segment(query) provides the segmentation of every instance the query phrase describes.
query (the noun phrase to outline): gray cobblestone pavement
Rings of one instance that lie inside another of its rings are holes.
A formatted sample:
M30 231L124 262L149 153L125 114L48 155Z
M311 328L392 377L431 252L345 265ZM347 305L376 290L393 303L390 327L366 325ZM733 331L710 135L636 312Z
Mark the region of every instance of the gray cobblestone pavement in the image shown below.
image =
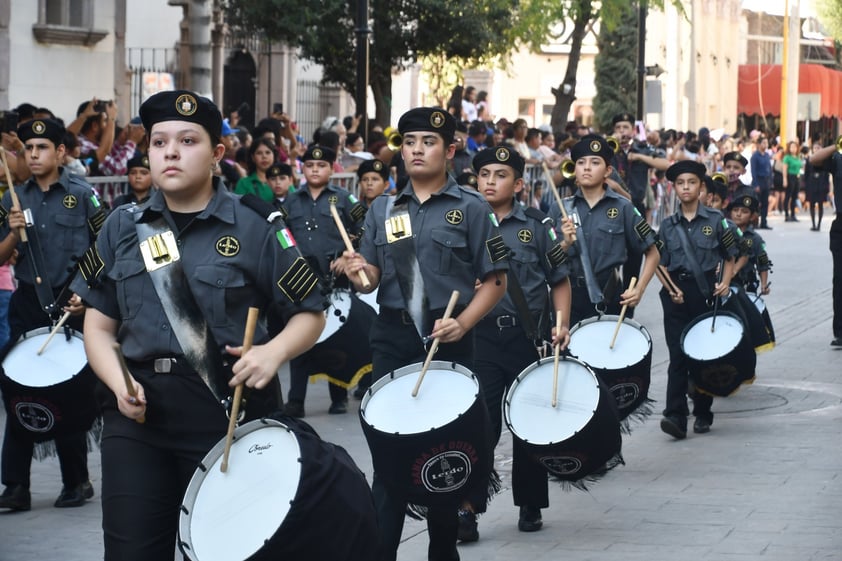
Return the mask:
M678 561L696 559L723 561L842 561L842 351L828 346L831 338L831 265L826 236L831 220L826 220L821 233L810 232L809 221L786 223L776 215L769 221L775 230L762 232L774 264L772 293L766 300L777 330L778 347L758 357L757 381L731 398L714 400L715 422L710 433L675 441L661 432L657 424L665 390L667 359L656 280L651 285L634 319L648 328L654 341L651 396L657 413L623 439L625 463L586 491L566 491L551 483L550 508L543 511L544 529L530 534L519 532L510 490L511 435L505 432L497 451L497 465L506 487L480 519L480 542L458 546L463 560ZM88 457L97 497L79 509L56 509L51 506L61 487L56 460L33 463L33 509L26 513L0 513L0 561L39 560L85 561L102 558L101 518L99 498L100 468L98 453ZM325 439L346 447L369 477L372 463L356 415L357 401L346 416L328 416L329 397L323 382L308 389L307 419ZM403 561L426 560L426 526L408 519L398 557Z

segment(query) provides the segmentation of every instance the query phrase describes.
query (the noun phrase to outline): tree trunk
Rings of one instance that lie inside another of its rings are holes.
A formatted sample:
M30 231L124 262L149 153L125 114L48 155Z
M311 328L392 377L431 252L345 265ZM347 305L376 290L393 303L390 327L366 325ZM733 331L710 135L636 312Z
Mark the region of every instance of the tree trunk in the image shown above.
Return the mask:
M370 85L374 99L375 109L374 123L375 122L385 128L391 124L391 118L392 100L391 96L392 84L392 79L391 72L387 72L383 74L372 72L370 76Z
M558 87L551 90L556 99L551 116L551 129L557 134L565 130L571 105L576 98L575 94L576 88L576 78L583 41L593 14L588 3L575 18L573 31L570 36L570 52L564 80Z

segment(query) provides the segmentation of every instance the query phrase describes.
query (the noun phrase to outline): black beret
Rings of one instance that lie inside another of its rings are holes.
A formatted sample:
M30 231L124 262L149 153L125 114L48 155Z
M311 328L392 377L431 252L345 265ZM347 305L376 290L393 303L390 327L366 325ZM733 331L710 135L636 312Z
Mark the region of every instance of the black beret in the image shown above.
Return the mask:
M675 181L678 176L685 173L690 173L698 176L700 180L705 181L705 178L707 170L705 166L698 162L690 160L681 160L669 166L669 167L666 171L666 178L670 181Z
M470 187L476 190L478 187L477 177L474 173L468 172L464 172L455 178L455 180L459 185L466 186Z
M628 122L634 124L635 120L634 116L629 113L622 113L612 116L612 125L616 125L619 122Z
M213 140L217 141L221 136L222 126L222 116L216 105L209 99L186 90L176 90L159 92L146 100L141 106L139 112L140 117L147 134L151 134L153 125L160 122L169 121L184 121L198 124L205 128Z
M723 163L730 161L736 161L740 163L744 168L748 166L748 160L737 151L727 152L723 157Z
M293 177L293 173L292 168L289 164L275 162L266 172L266 178L279 177L284 176Z
M728 206L729 211L735 208L740 207L749 209L752 212L758 212L759 208L759 200L752 194L743 194L743 195L735 197Z
M388 166L378 159L369 159L371 160L366 160L361 163L357 170L357 176L361 179L364 174L372 172L380 175L384 180L388 180L389 174L389 170Z
M20 140L25 143L28 140L35 138L42 138L50 140L56 146L63 144L65 132L65 127L57 121L50 119L39 119L37 120L29 121L19 126L17 130L17 134Z
M478 172L485 166L489 164L501 164L506 165L512 168L521 176L523 175L525 166L525 160L515 149L505 146L496 146L487 148L478 152L474 158L472 164L474 169Z
M728 191L728 185L724 183L718 179L714 179L713 177L706 175L704 179L707 189L709 193L714 194L718 196L723 200L727 199Z
M309 160L321 160L333 163L336 159L336 152L329 148L315 144L310 146L301 158L302 162L305 162Z
M130 170L133 168L139 167L147 169L150 169L148 156L145 154L141 154L133 157L127 161L127 165L126 169Z
M410 110L402 115L398 123L398 129L402 136L411 132L432 132L437 133L442 136L446 144L452 144L457 124L453 116L443 109L434 107L418 107Z
M571 149L571 158L574 162L581 158L589 156L597 156L603 159L610 166L614 156L614 152L604 137L594 134L590 134L582 137Z

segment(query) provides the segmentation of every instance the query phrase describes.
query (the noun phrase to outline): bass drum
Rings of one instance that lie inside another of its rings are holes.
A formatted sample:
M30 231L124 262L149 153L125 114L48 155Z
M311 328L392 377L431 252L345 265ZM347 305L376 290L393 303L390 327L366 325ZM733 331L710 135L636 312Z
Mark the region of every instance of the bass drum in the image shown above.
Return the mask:
M377 558L379 538L373 501L364 476L344 449L321 440L307 423L284 417L284 422L272 418L249 422L235 430L226 473L220 471L225 442L224 438L206 455L190 481L179 514L179 546L186 559L193 561L218 561L300 559L328 559L346 561ZM324 529L329 527L330 539L325 539Z
M323 378L336 385L346 388L353 388L362 377L371 371L372 355L369 342L369 331L376 315L372 308L360 300L358 296L349 290L338 289L329 294L330 306L325 312L326 324L324 329L312 351L307 353L307 359L303 365L310 376L316 379Z
M649 402L648 394L651 378L652 342L649 332L641 325L633 320L625 318L621 324L614 346L610 347L619 316L605 315L586 319L576 324L570 331L569 351L589 366L608 387L616 402L619 417L621 421Z
M756 355L741 320L736 314L721 310L716 313L708 312L698 317L687 326L681 336L681 347L688 359L690 376L697 390L709 395L723 397L729 396L738 390L742 384L750 383L755 379Z
M521 372L511 386L503 404L504 421L515 439L521 442L532 458L543 466L550 474L564 481L579 481L589 476L600 476L622 462L621 451L622 437L615 403L610 393L586 364L570 357L562 357L559 363L557 405L552 407L552 398L554 359L550 357L534 363Z
M43 327L25 333L9 351L3 361L0 376L0 386L11 429L21 436L36 442L51 440L59 436L88 431L99 414L98 406L94 396L96 378L88 365L82 337L79 332L65 327L54 336L41 354L37 353L47 340L51 331L50 327Z
M478 379L470 370L456 363L432 360L417 396L411 395L423 366L418 362L387 374L374 383L363 397L360 410L362 427L371 452L375 472L392 494L414 504L428 506L459 506L463 498L481 489L484 496L493 464L493 449L491 445L490 423L485 403L481 398Z

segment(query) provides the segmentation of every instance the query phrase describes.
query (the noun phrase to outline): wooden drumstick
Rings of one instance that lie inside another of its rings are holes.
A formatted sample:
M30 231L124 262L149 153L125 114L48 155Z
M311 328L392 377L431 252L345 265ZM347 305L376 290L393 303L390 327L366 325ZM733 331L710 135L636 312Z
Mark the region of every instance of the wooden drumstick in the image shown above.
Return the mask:
M132 381L131 375L122 352L120 343L115 342L111 345L114 350L121 368L127 392L131 397L136 398L137 394L136 390ZM145 423L145 414L142 414L141 416L135 419L137 423L141 424Z
M551 404L554 409L557 405L558 377L558 372L560 356L561 345L557 344L555 347L554 356L553 379L553 387L552 400ZM556 331L557 337L560 332L562 327L562 312L558 309L556 316Z
M230 413L228 431L227 431L223 457L220 468L223 473L227 471L230 449L233 442L233 435L239 413L240 403L243 391L243 383L239 383L235 388L234 396ZM250 349L252 345L257 322L259 314L259 309L255 307L249 307L242 347L241 357L245 355Z
M21 210L20 202L16 193L8 165L5 148L0 147L0 156L2 156L2 160L12 203L12 209L17 210ZM21 227L19 230L19 237L22 242L26 243L28 240L25 227Z
M416 384L412 392L412 397L417 397L421 384L428 369L432 359L439 345L439 337L435 337L433 341L430 349L423 365ZM454 309L459 297L459 291L453 290L452 294L442 318L443 321L449 319Z
M69 312L65 312L58 322L54 327L47 338L43 344L37 352L38 356L42 355L48 345L53 337L69 318L72 312L67 311Z
M627 311L628 304L624 304L622 308L609 348L613 349L617 337L621 326ZM628 289L631 290L635 287L637 281L637 277L632 277L629 285Z
M354 252L354 248L345 228L341 218L339 215L335 204L330 204L330 211L333 217L337 227L348 251ZM365 271L361 269L359 272L359 276L364 288L369 288L371 285L370 281L365 273Z
M656 273L663 286L665 286L670 294L678 295L679 290L672 280L668 270L663 265L659 265L656 269Z
M563 203L563 201L557 189L554 184L548 186L553 193L555 197L556 201L560 208L562 215L564 219L568 219L569 216ZM577 239L574 233L571 238L574 243ZM558 229L561 231L561 228Z

